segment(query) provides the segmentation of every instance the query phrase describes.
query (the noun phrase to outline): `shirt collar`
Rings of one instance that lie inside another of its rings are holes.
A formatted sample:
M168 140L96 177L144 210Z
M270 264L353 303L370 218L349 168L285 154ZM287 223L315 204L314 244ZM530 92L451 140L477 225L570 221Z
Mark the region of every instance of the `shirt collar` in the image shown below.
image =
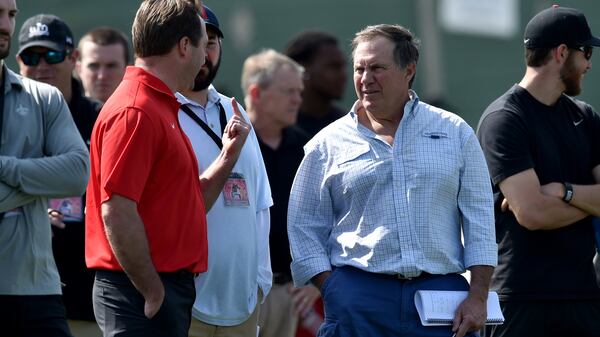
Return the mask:
M409 116L414 117L417 111L416 107L417 107L419 102L419 98L417 94L414 90L410 89L409 89L408 93L409 97L409 101L406 104L404 110L405 115Z
M5 73L8 81L4 83L8 83L11 85L5 85L4 90L5 94L7 93L14 88L19 90L23 88L22 77L18 75L11 70L3 63L2 67L6 67L6 71Z
M124 76L124 80L131 80L141 82L157 91L165 94L174 98L174 94L166 84L156 76L140 67L134 66L129 66L126 68L126 72Z
M177 92L176 91L175 96L178 102L182 105L187 104L189 105L200 106L200 104L194 101L189 99L185 96L179 92Z
M175 96L180 104L186 104L201 108L207 110L211 104L217 106L221 99L219 94L215 87L211 84L208 88L207 104L206 108L199 103L188 98L179 92L175 93Z
M221 99L221 98L218 92L215 87L211 84L208 88L208 103L212 103L213 105L217 105L220 103Z
M406 104L404 108L404 115L407 116L414 117L417 111L416 107L418 106L419 100L417 93L413 89L409 89L408 93L409 97L409 100ZM360 100L356 100L351 109L350 114L354 121L358 123L357 116L357 111L362 108L362 104Z

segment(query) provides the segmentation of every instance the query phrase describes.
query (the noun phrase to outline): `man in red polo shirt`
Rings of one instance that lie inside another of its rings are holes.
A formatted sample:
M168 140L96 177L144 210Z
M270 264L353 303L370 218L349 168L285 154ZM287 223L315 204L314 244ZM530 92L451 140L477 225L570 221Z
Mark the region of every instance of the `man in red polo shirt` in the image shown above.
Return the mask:
M191 0L145 0L139 8L133 23L132 34L136 58L135 66L128 67L122 83L104 105L93 131L91 142L91 176L87 191L86 234L86 261L89 268L97 269L94 287L94 308L96 319L106 337L118 332L126 336L187 336L192 305L195 297L193 274L207 270L206 221L205 214L217 197L238 157L250 129L238 110L225 127L222 153L200 177L193 149L179 125L177 116L179 105L173 93L190 88L205 58L206 29Z

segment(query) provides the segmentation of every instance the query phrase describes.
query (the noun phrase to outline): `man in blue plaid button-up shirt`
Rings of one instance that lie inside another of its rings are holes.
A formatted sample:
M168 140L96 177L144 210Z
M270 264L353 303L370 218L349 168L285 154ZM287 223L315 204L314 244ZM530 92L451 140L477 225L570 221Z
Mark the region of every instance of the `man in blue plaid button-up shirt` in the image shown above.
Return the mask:
M319 336L451 336L454 331L459 336L476 336L486 317L486 302L490 277L497 260L497 246L495 241L492 193L486 164L481 149L472 129L458 116L421 102L410 88L415 75L419 44L407 29L393 25L369 26L358 33L353 43L354 81L358 99L349 113L324 129L306 145L304 159L295 178L289 206L289 235L293 259L292 270L297 287L311 281L322 290L326 311L326 321ZM421 289L469 290L469 295L457 310L453 326L423 327L418 319L413 300L414 292ZM460 274L469 268L472 276L470 286Z

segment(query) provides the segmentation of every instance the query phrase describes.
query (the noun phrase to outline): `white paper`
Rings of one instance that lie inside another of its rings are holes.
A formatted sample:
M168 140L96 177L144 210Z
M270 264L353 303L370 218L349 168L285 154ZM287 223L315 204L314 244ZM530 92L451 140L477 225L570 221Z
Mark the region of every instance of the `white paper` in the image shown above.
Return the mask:
M420 290L415 293L414 300L416 308L422 323L424 326L445 325L451 325L457 308L464 300L468 296L468 291L453 291L431 290ZM498 296L496 292L489 292L487 303L487 317L486 324L492 325L503 324L504 318L500 308Z

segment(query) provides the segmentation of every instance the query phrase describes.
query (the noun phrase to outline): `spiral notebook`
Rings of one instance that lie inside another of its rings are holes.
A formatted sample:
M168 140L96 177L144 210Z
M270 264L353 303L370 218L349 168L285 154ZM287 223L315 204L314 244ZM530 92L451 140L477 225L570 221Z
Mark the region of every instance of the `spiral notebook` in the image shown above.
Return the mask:
M422 323L425 326L451 325L454 317L455 312L460 303L467 297L468 291L452 291L430 290L420 290L416 292L414 297L415 305ZM489 292L487 303L487 316L486 325L499 325L504 322L504 318L500 308L498 296L496 292Z

